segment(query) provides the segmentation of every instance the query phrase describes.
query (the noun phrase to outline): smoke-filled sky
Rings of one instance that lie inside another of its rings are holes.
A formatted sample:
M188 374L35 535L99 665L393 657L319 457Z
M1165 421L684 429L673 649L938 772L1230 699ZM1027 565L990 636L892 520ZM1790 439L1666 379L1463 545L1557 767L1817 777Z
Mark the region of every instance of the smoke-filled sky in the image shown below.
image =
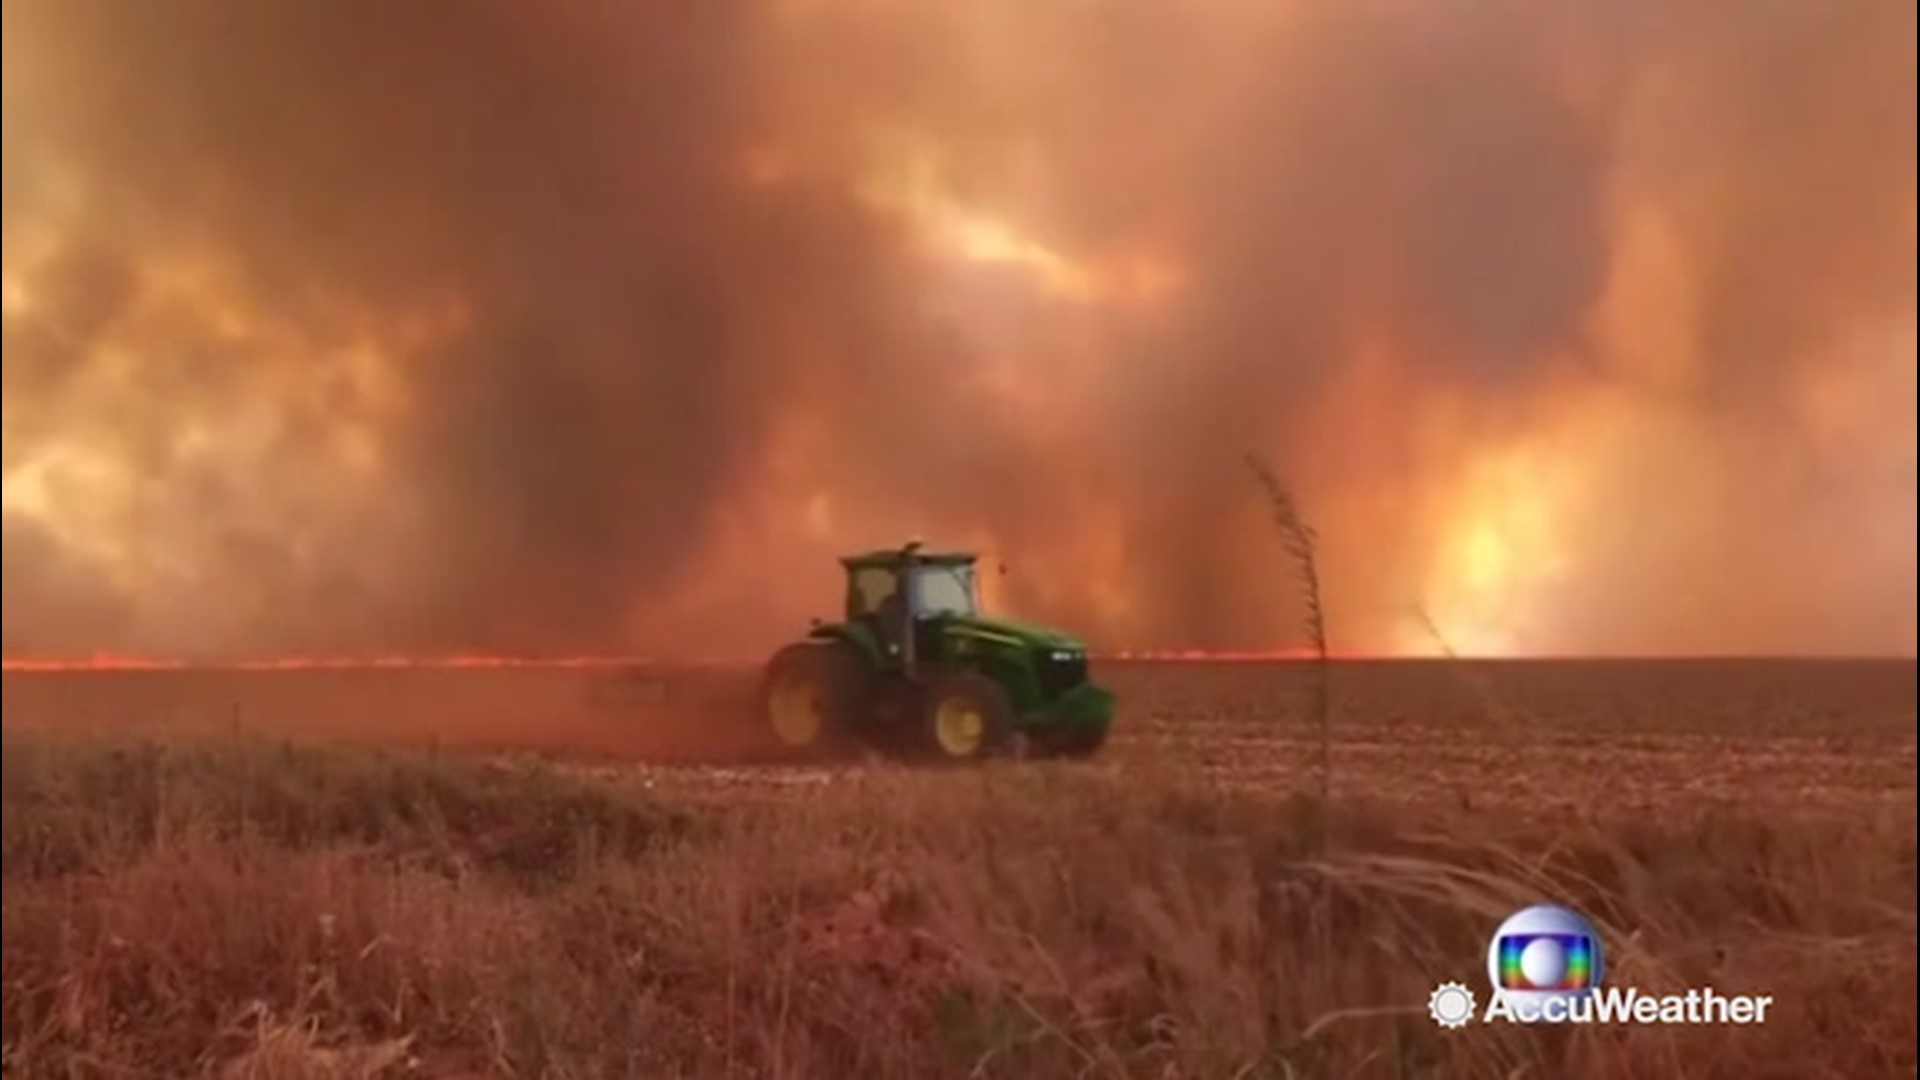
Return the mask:
M1915 5L1897 0L1686 2L1060 0L386 4L368 0L6 0L4 12L4 645L9 655L106 650L170 655L424 651L753 653L839 602L838 553L916 537L985 551L990 603L1084 632L1098 648L1275 648L1301 640L1294 582L1242 454L1268 459L1318 526L1333 647L1356 652L1434 652L1421 611L1459 653L1913 652L1915 645Z

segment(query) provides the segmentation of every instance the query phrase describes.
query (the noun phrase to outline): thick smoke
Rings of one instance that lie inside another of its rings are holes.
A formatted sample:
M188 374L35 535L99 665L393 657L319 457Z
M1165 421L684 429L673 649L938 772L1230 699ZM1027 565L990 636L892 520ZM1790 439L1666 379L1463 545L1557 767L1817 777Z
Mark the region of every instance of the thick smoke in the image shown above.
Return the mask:
M1423 649L1421 609L1464 651L1910 651L1914 646L1914 7L1890 2L1619 4L817 3L573 4L8 2L5 11L5 646L8 651L754 651L837 599L833 553L917 536L984 548L994 602L1083 629L1101 647L1269 648L1297 638L1291 586L1239 455L1257 451L1292 480L1322 529L1335 643L1359 650Z

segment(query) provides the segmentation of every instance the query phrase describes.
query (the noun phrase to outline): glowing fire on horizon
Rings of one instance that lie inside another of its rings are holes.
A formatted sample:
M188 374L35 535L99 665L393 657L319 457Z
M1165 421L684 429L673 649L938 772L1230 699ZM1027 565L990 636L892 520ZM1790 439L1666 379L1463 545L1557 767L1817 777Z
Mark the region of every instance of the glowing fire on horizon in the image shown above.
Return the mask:
M981 579L993 610L1070 628L1116 659L1267 659L1303 656L1292 572L1234 464L1248 450L1271 458L1319 530L1329 630L1336 655L1485 656L1912 649L1912 163L1880 102L1911 81L1906 11L1829 22L1816 6L1761 27L1730 6L1675 17L1675 37L1568 33L1570 14L1548 7L1495 27L1409 8L1351 35L1345 6L1238 5L1089 24L1077 10L986 3L941 7L778 5L720 30L643 11L593 17L528 8L467 27L524 88L542 143L475 106L467 55L437 51L444 26L356 39L270 12L239 22L156 18L137 32L26 4L7 11L3 450L8 668L168 666L163 657L285 654L245 666L505 666L602 653L755 654L838 606L836 555L920 535L1015 567ZM301 77L347 39L382 78L338 85ZM217 98L150 39L177 35L189 62L234 80ZM1780 88L1720 42L1781 47ZM1733 118L1748 138L1678 138L1705 116ZM690 65L648 51L667 40L713 52Z

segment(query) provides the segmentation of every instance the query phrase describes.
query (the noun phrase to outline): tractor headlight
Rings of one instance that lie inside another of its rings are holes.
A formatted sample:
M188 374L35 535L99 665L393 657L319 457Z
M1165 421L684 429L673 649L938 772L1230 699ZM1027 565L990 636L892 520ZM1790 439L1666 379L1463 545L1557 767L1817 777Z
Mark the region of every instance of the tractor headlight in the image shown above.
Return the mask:
M1051 655L1052 660L1063 662L1070 662L1079 659L1080 654L1073 650L1054 650Z

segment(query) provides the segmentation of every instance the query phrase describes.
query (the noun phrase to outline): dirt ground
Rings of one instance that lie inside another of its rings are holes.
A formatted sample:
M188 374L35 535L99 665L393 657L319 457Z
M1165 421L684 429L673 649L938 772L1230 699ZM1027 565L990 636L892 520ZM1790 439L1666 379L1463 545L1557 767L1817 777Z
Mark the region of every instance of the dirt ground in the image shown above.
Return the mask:
M559 669L18 673L5 677L4 1065L7 1075L472 1076L1709 1076L1912 1075L1914 1016L1915 669L1912 663L1635 663L1108 664L1097 671L1124 703L1115 738L1094 762L945 770L864 761L805 768L771 762L748 712L753 673L715 668L637 673ZM1778 996L1770 1026L1441 1031L1425 1016L1425 997L1441 980L1476 979L1492 926L1543 895L1588 912L1608 944L1609 980L1655 992L1703 985ZM1323 674L1331 707L1324 741L1313 702ZM430 754L365 752L367 746L439 747ZM1333 803L1317 810L1324 752Z
M1095 669L1122 701L1114 738L1092 769L1186 769L1196 784L1284 794L1317 789L1324 750L1335 799L1418 808L1432 815L1513 807L1543 813L1777 806L1782 813L1914 813L1916 681L1913 662L1817 661L1355 662L1328 668L1329 721L1324 745L1312 698L1319 670L1305 663L1115 662ZM569 668L8 672L3 685L7 730L99 735L244 736L559 756L595 771L626 773L660 784L805 787L844 771L778 764L751 715L752 669L719 667L624 669Z

